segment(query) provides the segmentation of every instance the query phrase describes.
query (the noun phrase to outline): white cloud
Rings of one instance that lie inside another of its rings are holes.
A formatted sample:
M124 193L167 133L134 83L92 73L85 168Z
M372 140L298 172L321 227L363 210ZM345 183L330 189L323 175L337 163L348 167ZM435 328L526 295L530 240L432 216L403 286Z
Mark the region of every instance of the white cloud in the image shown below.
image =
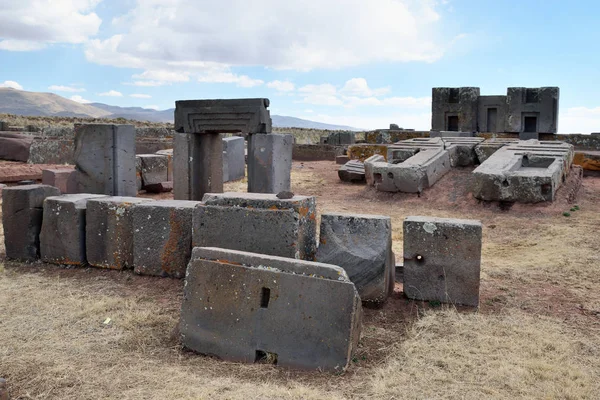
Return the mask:
M153 96L146 94L130 94L129 96L133 98L143 98L145 99L150 98Z
M0 82L0 87L16 89L17 90L23 90L23 87L17 82L8 80L1 83Z
M153 81L133 81L135 82L128 83L124 83L124 84L142 87L153 87L162 86L166 84L167 84L167 82Z
M70 86L56 85L52 85L48 87L48 90L54 91L69 92L77 93L78 92L83 92L86 90L83 88L79 88Z
M343 95L364 97L377 96L385 94L390 91L390 87L385 87L377 89L370 89L365 78L352 78L346 82L344 86L340 91Z
M188 82L190 79L188 73L175 71L155 70L148 70L140 74L136 74L132 76L133 79L142 80L146 80L166 82Z
M110 90L107 92L99 93L99 96L116 97L122 97L123 95L122 93L114 90Z
M70 97L71 100L84 104L91 103L92 101L82 98L82 96L78 95L74 95Z
M253 79L245 75L239 75L229 72L213 72L208 74L203 75L198 78L198 81L204 83L234 83L240 87L249 88L261 85L265 82L258 79Z
M303 102L316 105L334 106L339 105L343 105L343 101L337 97L337 90L335 86L331 84L318 84L320 85L311 84L299 88L298 91L303 97Z
M283 81L275 80L267 83L267 87L270 88L274 89L280 92L290 92L294 90L295 86L292 82L288 81Z
M37 50L49 44L56 43L82 43L92 36L96 35L102 20L92 11L101 0L21 0L11 2L3 1L0 10L0 50L25 51Z
M575 107L569 108L559 114L559 133L585 133L600 132L600 106L594 108L584 107Z

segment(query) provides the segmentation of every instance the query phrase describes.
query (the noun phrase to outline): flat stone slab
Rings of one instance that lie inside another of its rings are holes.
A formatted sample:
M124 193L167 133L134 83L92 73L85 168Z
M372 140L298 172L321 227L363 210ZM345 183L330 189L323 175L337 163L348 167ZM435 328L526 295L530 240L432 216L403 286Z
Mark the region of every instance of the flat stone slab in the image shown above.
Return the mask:
M204 204L222 206L269 210L292 210L298 215L298 223L297 246L300 259L312 261L314 259L317 248L316 198L313 196L304 196L296 195L288 199L279 199L276 194L227 192L225 193L207 193L203 199Z
M291 209L277 210L229 207L206 205L198 205L194 211L193 222L193 247L218 247L235 250L250 251L258 253L293 258L300 258L298 214Z
M210 248L194 248L187 271L180 323L181 340L184 346L199 353L215 356L228 361L249 363L268 362L279 366L309 370L340 371L346 368L358 344L362 315L360 299L352 282L342 268L331 265L229 250Z
M29 185L8 187L2 188L2 215L5 249L7 258L22 261L34 261L40 257L40 242L39 235L42 227L43 211L43 202L47 197L60 195L60 191L53 186L33 184Z
M87 259L89 264L100 268L117 269L133 268L134 261L133 256L133 224L132 211L135 205L153 200L133 197L112 196L88 200L86 218L86 245Z
M103 195L87 194L65 194L67 195L48 197L44 202L44 216L40 236L40 249L42 261L50 263L65 265L82 265L87 263L86 252L86 208L88 199L107 197Z
M392 249L392 235L391 218L386 216L370 215L358 215L330 213L321 215L320 242L316 258L318 262L340 266L346 271L350 279L354 283L363 302L373 302L380 303L385 301L393 291L395 258Z
M480 273L482 237L482 226L480 221L415 216L406 218L404 222L404 266L403 270L404 292L406 296L412 299L427 301L434 301L478 307L479 301Z
M362 183L366 181L365 176L365 170L364 163L360 161L356 160L350 160L338 169L338 175L340 179L345 182L358 183Z
M132 215L133 221L133 238L134 272L144 275L167 276L180 278L184 276L191 255L192 231L192 218L194 207L201 203L194 201L162 200L141 203L133 207Z
M519 141L516 139L494 138L496 139L489 139L475 146L474 150L476 154L479 164L483 163L486 160L499 149L509 144L513 144Z

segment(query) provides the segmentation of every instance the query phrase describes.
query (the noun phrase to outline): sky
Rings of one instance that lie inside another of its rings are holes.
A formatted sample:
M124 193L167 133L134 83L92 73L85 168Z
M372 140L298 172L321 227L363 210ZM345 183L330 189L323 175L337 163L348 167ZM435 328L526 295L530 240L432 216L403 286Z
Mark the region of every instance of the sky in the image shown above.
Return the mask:
M191 99L269 97L271 113L366 129L387 128L391 122L402 127L428 131L431 127L431 87L478 86L482 95L502 95L510 86L560 86L559 133L600 132L600 43L600 1L587 0L233 0L0 0L0 85L36 92L52 92L79 102L99 102L114 105L162 109L173 108L176 100Z

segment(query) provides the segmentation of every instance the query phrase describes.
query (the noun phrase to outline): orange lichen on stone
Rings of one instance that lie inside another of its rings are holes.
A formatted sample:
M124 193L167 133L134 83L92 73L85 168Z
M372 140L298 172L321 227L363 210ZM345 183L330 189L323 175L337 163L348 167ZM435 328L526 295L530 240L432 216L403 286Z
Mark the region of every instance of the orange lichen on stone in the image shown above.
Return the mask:
M575 165L581 166L585 170L600 171L600 152L575 152L573 163Z
M368 145L361 144L349 146L348 151L348 156L350 160L355 160L364 161L368 158L374 155L382 155L387 161L387 145L379 144L366 144Z

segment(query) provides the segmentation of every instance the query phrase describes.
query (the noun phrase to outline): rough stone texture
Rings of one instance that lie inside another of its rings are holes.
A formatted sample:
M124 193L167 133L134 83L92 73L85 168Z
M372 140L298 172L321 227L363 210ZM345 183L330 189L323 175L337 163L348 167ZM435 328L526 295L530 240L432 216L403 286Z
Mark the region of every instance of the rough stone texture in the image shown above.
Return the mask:
M323 138L323 144L333 145L337 146L342 145L350 145L356 143L356 134L353 132L332 132L325 138Z
M75 149L74 153L75 165L75 188L69 188L69 193L88 193L112 195L133 196L137 195L136 184L135 137L135 128L131 125L87 124L83 125L75 125Z
M299 215L290 209L277 210L214 206L207 205L198 205L194 212L193 219L193 247L218 247L236 250L251 251L262 254L266 254L292 258L300 258L299 227Z
M314 259L317 248L316 238L317 230L316 218L317 214L316 209L316 198L313 196L301 196L297 195L289 199L280 199L274 194L244 193L238 193L229 192L220 194L206 194L202 201L207 205L211 205L254 209L273 210L292 210L297 214L298 220L298 234L297 241L300 259L312 261Z
M31 164L53 164L57 165L62 164L74 164L74 144L73 139L59 139L55 137L35 136L33 141L29 150L29 159L26 161Z
M537 126L534 132L547 133L557 133L558 121L559 93L559 87L553 87L527 88L521 87L511 87L507 89L507 118L505 127L507 132L525 132L524 119L526 116L537 117ZM528 92L532 92L534 101L528 102Z
M341 181L356 183L361 183L365 182L365 170L364 163L357 160L350 160L338 169L338 175Z
M430 187L451 169L449 152L443 149L444 145L440 138L430 139L417 138L404 141L388 147L388 162L370 162L368 170L371 175L367 180L373 183L377 190L389 192L398 192L419 193Z
M10 395L9 393L8 386L5 379L1 378L0 379L0 400L10 400ZM2 125L2 121L0 121L0 126Z
M375 184L374 176L373 171L374 165L377 163L385 163L385 158L381 155L374 155L365 160L364 164L365 174L365 179L368 186L374 186Z
M484 138L467 137L447 137L442 139L444 144L444 148L449 152L450 158L450 163L452 167L463 167L478 164L478 159L475 150L476 146L484 141Z
M447 131L431 131L430 134L430 138L469 138L474 137L474 132L469 132Z
M173 181L173 150L172 148L170 149L166 149L157 151L156 154L166 156L168 160L168 181Z
M480 271L482 236L482 226L480 221L426 217L407 217L404 222L404 267L403 271L404 293L409 298L426 301L437 301L478 307L479 301Z
M320 242L316 257L316 261L340 266L346 271L350 279L354 283L363 302L384 302L392 292L394 287L395 259L392 249L392 235L391 218L386 216L370 215L352 215L331 213L321 215Z
M143 187L142 172L142 161L138 154L137 156L136 154L135 162L136 168L136 188L137 192L141 191Z
M41 258L44 262L67 265L79 265L86 264L86 207L88 199L105 197L104 195L84 194L68 194L63 196L49 197L44 201L44 216L40 236L40 248Z
M0 132L0 159L5 160L27 162L30 152L30 148L34 138L30 136L9 132Z
M539 138L539 133L537 132L520 132L519 135L519 140L532 140L530 139L538 140Z
M487 96L479 96L478 103L478 131L483 132L490 132L492 133L505 132L505 125L508 111L507 106L506 96L489 95Z
M287 191L291 189L290 175L291 173L292 157L293 137L291 134L270 134L264 135L254 134L249 136L248 141L248 192L261 193L277 193L281 191Z
M133 228L132 210L136 204L153 200L139 198L114 196L88 200L86 218L86 245L87 259L90 264L97 267L113 269L133 268Z
M228 137L223 139L223 182L227 182L245 178L245 141L243 137Z
M174 136L173 161L173 189L174 199L179 200L187 200L191 199L190 176L190 167L192 155L190 153L190 142L193 136L185 133L175 133Z
M361 144L357 144L348 147L348 155L351 160L355 160L364 161L374 155L379 155L383 156L384 160L387 159L387 155L388 145Z
M347 367L358 344L362 317L362 309L359 296L343 269L337 266L221 249L195 248L187 271L180 323L181 340L184 346L197 352L236 362L272 362L279 366L313 370L340 371Z
M6 186L5 184L1 184L0 182L0 198L2 198L2 191Z
M201 203L194 201L163 200L142 203L135 206L132 211L133 225L133 238L134 272L144 275L169 276L180 278L184 276L191 253L192 233L192 218L194 207Z
M249 99L190 100L176 101L175 118L175 128L176 132L195 133L244 133L248 134L255 133L270 133L272 125L269 110L269 100L264 98L251 98Z
M509 144L518 142L518 139L506 139L494 138L492 139L488 139L481 143L475 146L474 150L477 157L477 161L481 164L486 160L499 149Z
M562 142L542 142L534 140L529 140L507 145L498 150L473 171L474 182L473 187L473 195L479 199L489 201L501 201L531 203L554 200L556 192L561 184L565 181L573 160L573 146Z
M73 172L74 174L74 168L70 168L66 169L46 169L42 170L42 184L53 186L58 188L63 195L69 193L68 188L73 186L72 182L69 186L69 181L71 181L75 178Z
M600 171L600 151L576 151L574 155L573 164L581 166L584 170L593 171Z
M43 210L43 202L47 197L60 195L60 191L50 185L30 185L6 187L2 190L2 215L6 258L22 261L35 261L40 256L40 243L39 236L42 224Z
M452 130L448 123L449 117L454 116L458 118L458 123L456 131L465 132L474 132L478 130L477 122L478 106L478 100L480 93L479 88L473 87L463 87L459 88L432 88L432 131L448 131Z
M151 154L142 154L135 157L141 160L141 170L142 188L148 185L156 184L168 181L168 167L169 159L167 155Z

